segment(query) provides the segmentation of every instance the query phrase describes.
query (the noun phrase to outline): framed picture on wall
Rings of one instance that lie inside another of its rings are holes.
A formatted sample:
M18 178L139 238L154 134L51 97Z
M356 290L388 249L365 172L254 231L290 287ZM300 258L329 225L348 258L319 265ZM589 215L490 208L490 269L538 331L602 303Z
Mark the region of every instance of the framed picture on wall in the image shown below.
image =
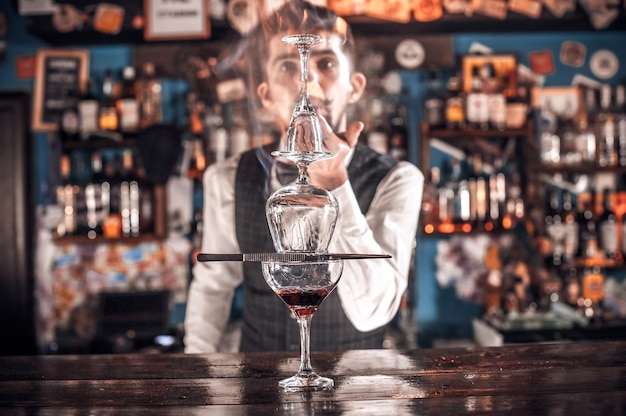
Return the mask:
M463 91L468 92L473 89L473 78L479 77L484 90L493 89L504 92L508 96L515 96L517 88L517 57L513 54L495 54L491 55L469 54L461 56L461 63L463 87Z
M63 111L70 106L75 104L85 90L89 71L89 50L73 49L39 49L36 55L36 62L32 119L31 128L35 131L56 131Z
M144 0L144 13L146 21L144 27L144 38L148 40L175 40L198 39L207 39L210 35L210 24L208 2L207 0L192 0L180 1L158 0Z
M542 109L549 108L557 115L565 119L571 119L580 111L584 111L583 98L583 92L578 86L555 86L553 87L534 87L531 92L531 104L533 109Z

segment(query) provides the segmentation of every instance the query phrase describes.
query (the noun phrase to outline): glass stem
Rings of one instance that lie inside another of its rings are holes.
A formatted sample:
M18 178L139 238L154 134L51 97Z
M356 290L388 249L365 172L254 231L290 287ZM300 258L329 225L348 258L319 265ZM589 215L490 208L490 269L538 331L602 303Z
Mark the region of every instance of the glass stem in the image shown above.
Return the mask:
M308 75L308 65L310 53L310 46L305 44L297 45L299 52L300 63L301 69L300 73L301 77L301 89L300 93L301 97L305 97L308 98L308 91L307 87Z
M308 182L308 177L307 168L308 168L307 164L300 161L296 163L298 170L297 183L300 184L307 184Z
M301 348L300 367L297 376L302 377L308 377L313 374L313 370L311 365L310 356L310 327L312 315L305 315L307 316L298 317L297 319L299 327L300 334Z

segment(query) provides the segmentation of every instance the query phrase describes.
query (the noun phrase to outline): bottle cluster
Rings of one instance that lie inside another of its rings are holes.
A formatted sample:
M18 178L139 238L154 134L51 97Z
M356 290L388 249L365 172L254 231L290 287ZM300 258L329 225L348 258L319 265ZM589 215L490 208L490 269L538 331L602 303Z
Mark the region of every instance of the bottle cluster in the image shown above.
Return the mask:
M56 202L63 214L56 230L57 237L78 236L94 239L98 237L110 238L133 237L154 232L154 220L154 189L139 166L131 149L125 149L122 154L113 154L105 159L100 151L93 151L88 154L77 152L62 155L60 162L61 183L55 189Z
M582 94L584 98L583 105L578 106L571 100L567 100L559 112L550 100L546 101L538 112L538 120L540 153L542 162L547 165L586 165L603 167L626 166L626 111L624 85L612 86L604 83L599 90L592 88L585 88Z
M387 99L383 96L378 97L374 96L369 101L360 118L364 121L366 135L365 139L368 146L382 154L388 154L399 160L408 160L408 140L407 109L406 105L397 99Z
M621 264L626 254L626 210L624 210L624 193L607 188L598 193L593 189L588 192L576 195L576 201L571 193L552 188L547 191L546 206L544 221L544 233L547 243L542 251L545 267L554 280L558 281L562 294L559 298L577 308L588 317L597 317L601 311L604 294L604 282L603 271L605 267Z
M422 221L423 231L427 234L440 233L445 234L478 231L492 231L500 229L510 229L523 218L525 209L522 195L521 176L512 163L505 167L501 159L495 158L490 166L484 165L480 153L475 153L469 161L453 158L450 164L444 162L442 169L436 166L431 168L423 197L422 210Z
M99 86L93 78L88 80L85 93L80 97L74 97L70 104L63 112L59 121L60 136L63 141L76 141L87 140L93 137L103 137L121 140L124 134L131 134L151 125L161 123L163 119L162 82L155 72L155 68L153 62L146 62L143 66L141 74L137 78L134 66L128 66L123 69L121 76L116 78L111 70L106 70Z
M528 87L522 83L518 83L515 70L503 76L497 74L493 63L487 62L483 65L472 67L466 83L461 75L454 74L449 76L443 88L444 83L437 74L431 74L431 87L424 103L425 119L431 129L444 128L451 130L495 130L502 131L508 128L519 128L525 125L528 115Z
M210 103L200 97L191 90L186 96L187 110L187 125L188 139L184 143L184 160L186 165L180 169L191 178L200 180L204 169L212 163L223 161L228 157L245 151L256 145L264 144L272 140L271 138L256 137L251 133L252 127L249 122L248 107L246 100L218 101Z

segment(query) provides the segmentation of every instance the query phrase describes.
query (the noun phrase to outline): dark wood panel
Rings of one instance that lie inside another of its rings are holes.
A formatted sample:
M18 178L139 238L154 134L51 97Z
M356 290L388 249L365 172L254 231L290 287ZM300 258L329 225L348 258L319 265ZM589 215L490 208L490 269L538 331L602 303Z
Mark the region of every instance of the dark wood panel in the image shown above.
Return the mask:
M618 415L624 413L623 404L626 400L625 393L582 393L577 395L561 394L548 394L531 397L522 395L496 396L491 395L462 397L417 399L402 397L386 400L369 400L365 399L339 402L333 401L310 401L311 395L298 395L299 401L285 405L275 404L252 405L246 404L224 405L203 405L193 406L182 403L175 406L153 406L148 409L142 406L94 406L89 409L90 414L105 415L148 415L152 416L169 415L201 416L212 414L235 416L244 415L305 414L333 415L337 414L398 415L417 414L422 415L497 414L521 416L562 415ZM87 412L86 408L75 406L66 407L18 409L0 406L0 415L17 415L36 414L42 416L56 416L60 414L81 414Z
M30 110L30 95L25 93L5 93L0 95L0 181L0 245L0 322L0 355L9 354L30 354L36 352L35 345L34 318L33 308L34 302L34 262L33 237L34 211L31 194L31 184L32 162L30 136L28 127Z

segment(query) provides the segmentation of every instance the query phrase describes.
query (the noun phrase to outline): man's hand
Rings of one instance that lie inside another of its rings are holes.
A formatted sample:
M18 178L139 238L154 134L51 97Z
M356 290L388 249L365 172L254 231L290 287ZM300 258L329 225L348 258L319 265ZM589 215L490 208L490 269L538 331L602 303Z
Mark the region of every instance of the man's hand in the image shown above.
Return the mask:
M347 168L345 164L345 158L356 144L360 134L364 127L362 122L354 122L349 125L345 133L340 135L334 132L324 117L318 115L320 122L323 138L324 150L336 154L334 158L322 160L312 163L309 167L308 172L311 184L328 190L332 190L340 186L348 180L348 175Z

